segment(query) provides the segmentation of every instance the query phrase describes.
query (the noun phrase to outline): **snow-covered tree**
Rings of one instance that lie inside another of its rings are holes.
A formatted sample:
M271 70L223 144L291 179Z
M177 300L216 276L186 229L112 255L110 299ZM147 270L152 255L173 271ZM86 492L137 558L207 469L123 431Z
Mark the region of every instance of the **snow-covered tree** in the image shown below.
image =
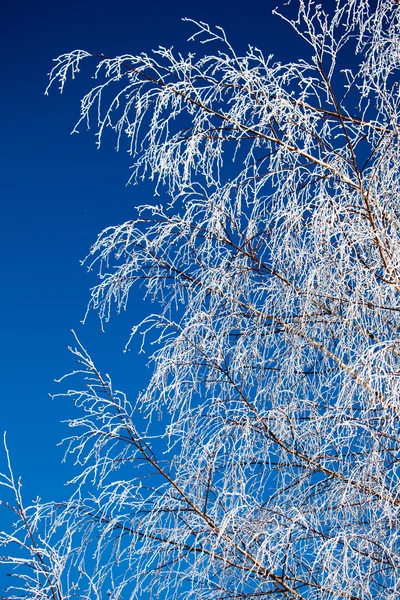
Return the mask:
M77 74L82 60L94 62L97 85L82 99L80 124L96 122L99 145L106 127L115 130L118 145L129 142L135 184L146 178L154 182L155 202L139 207L131 221L103 230L85 262L101 276L88 304L107 322L113 308L126 309L132 286L143 285L150 313L130 334L143 336L143 350L151 350L148 388L130 400L102 375L78 340L72 350L80 364L65 394L79 407L67 451L81 468L66 503L25 506L10 467L0 482L15 497L3 506L14 513L15 526L0 535L1 563L16 567L17 577L6 598L175 598L211 599L256 598L398 600L400 593L400 140L400 5L392 0L344 0L318 5L311 0L295 0L277 12L307 44L304 58L281 65L252 46L243 57L236 54L222 30L197 22L193 38L216 51L199 58L160 48L150 55L109 57L78 51L59 56L49 79L61 88Z

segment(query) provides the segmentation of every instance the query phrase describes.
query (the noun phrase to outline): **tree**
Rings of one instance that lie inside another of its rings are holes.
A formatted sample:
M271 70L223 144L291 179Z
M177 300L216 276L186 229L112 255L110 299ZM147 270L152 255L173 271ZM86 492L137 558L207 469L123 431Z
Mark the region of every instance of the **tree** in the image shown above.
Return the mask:
M107 126L115 131L119 145L127 137L134 164L132 180L151 179L162 200L138 208L134 220L102 231L86 259L90 269L98 268L100 277L89 302L105 323L113 307L126 309L132 286L142 282L152 311L130 336L142 334L144 350L154 347L149 385L133 402L113 387L110 377L102 375L78 340L72 351L80 366L72 375L84 383L64 393L80 408L66 452L82 467L68 501L25 507L10 465L0 482L15 498L2 505L15 515L16 525L1 534L2 563L14 566L16 579L6 598L129 598L157 596L194 598L393 599L399 598L400 354L400 169L399 120L400 8L391 0L337 0L331 11L309 0L298 0L280 15L308 45L309 57L282 66L250 46L245 56L237 56L222 30L198 22L193 37L219 46L216 55L182 57L163 47L149 55L109 57L76 51L59 57L49 79L62 90L68 78L75 76L82 60L95 60L97 84L82 100L80 124L96 114L98 144Z

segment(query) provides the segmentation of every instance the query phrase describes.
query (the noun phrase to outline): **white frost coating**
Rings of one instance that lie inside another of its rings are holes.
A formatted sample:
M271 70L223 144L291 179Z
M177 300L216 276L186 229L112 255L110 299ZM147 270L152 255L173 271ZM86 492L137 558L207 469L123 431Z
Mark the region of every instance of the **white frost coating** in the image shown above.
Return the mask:
M0 538L8 553L0 561L18 566L20 586L37 599L86 598L133 599L159 593L162 598L283 598L311 600L399 600L399 557L400 279L399 4L390 0L379 0L373 11L366 0L338 0L331 16L310 0L299 0L284 7L284 18L309 45L311 58L281 66L251 46L245 56L237 56L221 29L199 23L193 39L215 45L218 53L199 58L160 48L149 56L96 57L96 86L83 98L79 123L96 119L98 144L106 127L115 129L118 149L127 139L133 162L132 182L150 177L160 198L157 204L139 207L133 220L102 231L85 262L99 272L100 282L92 291L90 304L106 322L113 308L126 309L132 285L141 282L152 305L151 314L131 333L144 335L143 351L154 350L149 385L132 404L101 375L80 342L73 351L81 367L70 381L83 376L85 386L66 392L79 409L66 450L81 467L67 503L23 508L20 490L11 475L2 475L1 486L14 492L18 523ZM89 54L79 51L58 57L50 82L62 86ZM13 553L15 539L22 554Z

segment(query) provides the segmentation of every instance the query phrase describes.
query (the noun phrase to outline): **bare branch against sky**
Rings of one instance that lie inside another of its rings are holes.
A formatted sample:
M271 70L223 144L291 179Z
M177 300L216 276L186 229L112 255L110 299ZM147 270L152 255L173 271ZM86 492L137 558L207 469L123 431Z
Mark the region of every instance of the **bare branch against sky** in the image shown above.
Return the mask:
M65 455L80 465L65 502L24 505L20 484L13 476L10 460L1 481L4 512L11 512L13 525L0 534L0 563L13 571L7 598L64 599L192 598L197 599L282 598L302 600L398 600L400 595L399 558L400 395L400 168L399 117L400 9L393 0L337 0L336 4L297 0L275 11L307 45L304 57L282 65L253 46L239 56L221 28L191 22L197 55L161 47L153 53L112 57L77 50L58 57L51 73L49 89L63 89L85 63L93 64L94 86L82 101L77 130L91 124L101 145L106 129L114 130L119 148L128 146L132 161L132 182L153 181L156 197L137 209L133 219L101 231L85 262L100 275L89 304L105 324L113 312L128 309L133 286L143 286L148 314L132 330L126 350L138 335L151 364L148 385L135 399L114 388L110 376L101 373L77 337L71 350L78 364L74 372L60 381L73 413Z

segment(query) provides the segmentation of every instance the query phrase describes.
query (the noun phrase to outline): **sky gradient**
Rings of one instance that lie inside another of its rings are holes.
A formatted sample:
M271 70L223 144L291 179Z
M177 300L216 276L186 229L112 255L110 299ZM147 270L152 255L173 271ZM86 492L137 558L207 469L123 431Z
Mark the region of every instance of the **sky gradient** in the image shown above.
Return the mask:
M193 32L193 26L180 22L183 16L222 26L239 54L249 43L283 61L300 56L299 46L290 46L295 38L287 25L270 14L277 2L255 0L249 9L245 3L204 1L194 6L178 1L170 3L159 0L143 3L121 1L117 3L89 0L64 3L46 1L14 3L8 0L2 8L1 55L3 78L1 141L1 240L3 283L0 297L2 320L1 340L2 396L0 404L0 430L6 432L16 476L21 474L26 503L39 495L43 500L60 499L67 494L62 483L75 474L72 464L60 465L64 451L55 445L69 432L62 420L72 416L71 407L64 399L51 400L48 395L59 391L54 379L73 369L75 364L66 347L73 343L70 328L75 330L100 367L110 373L118 386L132 395L145 385L144 359L137 356L137 344L128 355L122 352L130 330L144 309L140 293L132 299L129 313L114 318L102 334L97 316L91 314L85 326L80 325L95 277L79 265L97 234L106 226L122 222L132 216L132 207L147 201L152 192L149 185L127 187L130 159L124 149L116 154L111 138L97 151L93 131L69 135L79 115L79 99L90 89L91 81L86 72L69 84L61 97L55 88L49 97L44 96L48 73L56 55L78 48L111 56L121 53L148 52L159 45L172 46L178 51L203 53L213 48L185 42ZM0 470L4 469L4 454L0 449Z

